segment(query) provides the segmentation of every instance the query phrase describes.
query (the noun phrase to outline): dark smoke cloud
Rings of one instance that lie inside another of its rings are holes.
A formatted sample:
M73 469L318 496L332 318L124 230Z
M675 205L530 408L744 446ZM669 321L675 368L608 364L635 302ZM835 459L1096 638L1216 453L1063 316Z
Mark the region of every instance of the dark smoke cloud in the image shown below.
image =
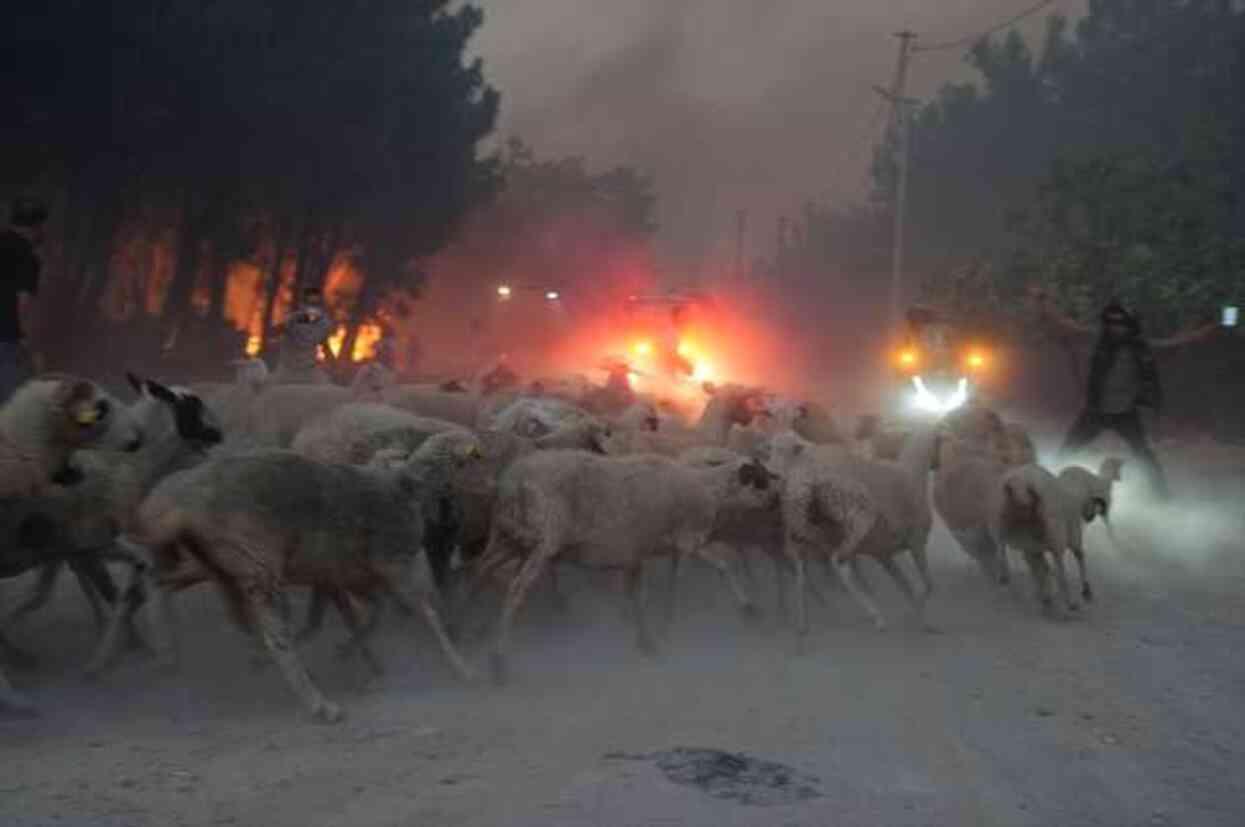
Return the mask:
M598 164L628 163L655 174L661 198L661 252L687 263L722 245L730 234L737 208L748 207L751 217L749 246L757 253L771 246L777 216L812 197L840 201L864 194L870 146L882 126L874 85L888 85L897 53L893 32L907 25L929 42L945 41L985 28L1027 7L1022 0L657 0L475 0L486 11L486 23L475 44L491 79L504 93L500 135L520 134L543 154L579 154ZM911 93L927 97L944 81L967 77L960 50L925 54L913 64ZM1051 9L1075 15L1083 8L1083 0L1058 0ZM1032 37L1044 26L1040 15L1023 24L1020 31Z

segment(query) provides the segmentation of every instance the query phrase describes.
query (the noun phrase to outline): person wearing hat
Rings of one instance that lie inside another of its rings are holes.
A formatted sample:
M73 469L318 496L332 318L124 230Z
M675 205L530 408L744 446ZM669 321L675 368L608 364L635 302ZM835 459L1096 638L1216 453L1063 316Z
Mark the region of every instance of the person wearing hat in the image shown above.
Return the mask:
M1217 331L1219 323L1213 322L1165 339L1148 340L1143 337L1140 320L1117 300L1110 301L1100 312L1097 331L1060 313L1039 288L1032 291L1038 299L1043 316L1070 333L1097 336L1090 363L1085 407L1067 433L1059 456L1066 457L1088 446L1105 431L1112 430L1124 440L1147 473L1152 490L1158 498L1167 499L1170 494L1165 474L1149 442L1141 413L1142 408L1158 413L1162 408L1163 397L1153 350L1190 344L1208 337Z
M41 202L30 198L17 198L11 206L8 227L0 232L0 404L4 403L21 384L31 377L34 371L33 359L26 346L23 321L29 314L24 297L38 294L41 263L38 251L43 239L43 228L48 217L48 210Z

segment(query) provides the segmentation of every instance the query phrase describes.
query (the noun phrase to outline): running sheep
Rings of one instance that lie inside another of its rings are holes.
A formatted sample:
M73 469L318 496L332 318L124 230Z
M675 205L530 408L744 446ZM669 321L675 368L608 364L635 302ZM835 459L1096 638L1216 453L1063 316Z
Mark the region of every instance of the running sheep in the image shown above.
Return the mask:
M315 462L292 452L274 451L217 459L163 480L140 506L134 540L152 551L157 588L174 590L214 579L235 621L244 629L256 633L292 689L315 718L330 722L341 719L341 708L321 694L295 652L280 602L288 586L312 586L337 594L395 594L410 598L428 621L453 667L465 680L472 674L445 634L428 589L411 586L411 566L422 544L422 502L443 494L454 471L480 458L479 442L467 434L451 431L431 436L403 467L396 470ZM161 602L153 600L154 624L166 624ZM346 616L356 638L364 633L353 616Z

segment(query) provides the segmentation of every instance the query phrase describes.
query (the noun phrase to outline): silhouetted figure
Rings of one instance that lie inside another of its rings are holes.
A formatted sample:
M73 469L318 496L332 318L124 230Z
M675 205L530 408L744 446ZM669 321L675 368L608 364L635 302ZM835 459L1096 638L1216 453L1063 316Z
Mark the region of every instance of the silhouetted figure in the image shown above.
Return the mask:
M17 198L11 206L8 227L0 233L0 404L4 403L16 389L34 374L33 360L25 341L23 302L20 295L34 296L38 293L41 265L39 250L43 237L43 229L48 217L48 210L41 202L30 198Z
M287 318L282 332L278 363L272 378L274 384L331 384L331 377L318 363L319 347L326 346L336 326L325 310L321 289L307 286L302 292L302 303Z

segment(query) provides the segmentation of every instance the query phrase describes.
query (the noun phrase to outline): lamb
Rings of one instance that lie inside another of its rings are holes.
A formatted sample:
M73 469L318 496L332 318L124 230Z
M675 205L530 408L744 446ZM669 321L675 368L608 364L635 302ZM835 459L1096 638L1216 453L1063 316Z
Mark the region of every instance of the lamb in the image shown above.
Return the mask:
M723 508L771 507L778 492L771 475L759 462L741 460L714 468L694 468L660 456L608 458L581 452L548 451L534 453L515 462L501 478L486 559L517 559L522 561L509 587L502 610L492 654L494 679L504 684L507 674L506 656L513 619L530 588L549 564L561 560L592 568L622 570L636 617L639 647L646 652L656 648L646 618L642 564L658 553L697 554L703 549Z
M1080 569L1083 598L1092 601L1092 590L1087 578L1082 537L1082 505L1071 498L1053 474L1038 465L1030 464L1008 470L993 488L989 502L989 534L998 554L999 583L1006 584L1011 581L1006 548L1013 545L1021 550L1033 576L1037 595L1048 615L1055 610L1046 555L1053 563L1060 594L1068 611L1075 611L1080 607L1071 594L1063 561L1065 551L1071 551Z
M235 621L247 631L254 629L294 692L315 718L329 723L341 719L341 708L326 698L311 679L294 650L279 602L289 585L315 586L336 594L410 593L410 565L422 541L421 503L443 493L452 473L480 456L478 441L463 432L449 431L431 436L401 469L395 471L316 462L289 451L274 451L214 460L163 480L140 505L134 540L152 550L157 586L170 591L205 581L205 571L218 584ZM434 631L447 658L461 677L470 680L471 672L446 636L427 591L409 595ZM345 614L356 636L363 634L352 612ZM191 557L191 565L178 565L182 549ZM152 622L162 625L167 619L158 616Z
M933 520L928 498L928 474L936 465L942 435L940 422L931 422L914 431L906 441L897 461L866 461L837 446L813 446L789 431L772 439L767 464L786 478L783 494L783 511L786 530L785 552L797 568L797 632L801 642L807 633L807 618L804 606L803 549L824 541L828 529L842 536L829 553L845 587L873 620L879 631L887 627L879 610L854 577L852 558L868 555L877 560L907 598L917 619L929 630L923 615L924 604L934 589L925 552ZM924 588L919 598L893 557L904 549L911 553Z
M142 445L142 431L125 407L94 383L75 376L53 375L34 379L22 385L0 410L0 498L28 498L48 490L55 481L70 484L80 481L83 474L70 464L74 451L93 446L136 452ZM20 711L33 711L33 705L11 687L2 667L0 670L0 705ZM13 550L0 550L0 572L8 567ZM0 635L0 649L10 649L6 641Z
M145 434L144 444L137 452L125 454L88 449L76 453L74 463L83 479L71 487L52 486L44 495L27 499L23 504L24 520L44 519L49 529L38 548L27 547L29 569L40 568L40 579L33 593L5 619L5 627L45 604L51 595L57 577L64 564L69 563L102 622L95 595L112 605L119 595L102 559L119 533L129 524L134 509L160 477L203 459L205 448L220 442L223 434L201 399L184 388L171 388L127 374L128 380L141 396L128 410ZM4 573L18 573L11 564Z

